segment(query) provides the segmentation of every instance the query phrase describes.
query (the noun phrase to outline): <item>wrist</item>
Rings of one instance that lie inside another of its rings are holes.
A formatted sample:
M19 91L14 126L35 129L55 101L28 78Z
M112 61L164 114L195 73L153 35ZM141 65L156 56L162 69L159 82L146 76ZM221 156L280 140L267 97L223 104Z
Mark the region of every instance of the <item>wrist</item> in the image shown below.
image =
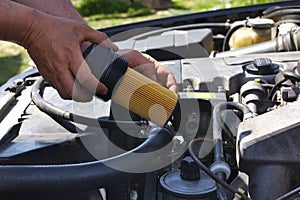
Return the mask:
M18 44L22 46L26 49L30 48L31 44L35 42L35 40L39 34L42 30L44 25L44 23L42 19L45 18L45 14L33 9L30 9L28 12L28 18L27 23L24 29L23 34L20 34L20 36Z

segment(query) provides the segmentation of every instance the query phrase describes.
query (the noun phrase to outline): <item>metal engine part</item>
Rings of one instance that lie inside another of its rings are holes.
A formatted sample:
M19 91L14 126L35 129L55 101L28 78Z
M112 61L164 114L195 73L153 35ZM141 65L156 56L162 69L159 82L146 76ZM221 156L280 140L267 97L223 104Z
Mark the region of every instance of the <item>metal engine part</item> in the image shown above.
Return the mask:
M279 197L293 188L298 184L300 179L298 171L300 164L300 155L299 151L300 141L300 137L299 133L300 129L300 101L295 102L272 111L258 116L241 123L238 130L238 145L237 158L239 158L238 163L240 169L248 174L250 178L249 187L250 194L253 199L274 199ZM272 185L272 189L268 188Z

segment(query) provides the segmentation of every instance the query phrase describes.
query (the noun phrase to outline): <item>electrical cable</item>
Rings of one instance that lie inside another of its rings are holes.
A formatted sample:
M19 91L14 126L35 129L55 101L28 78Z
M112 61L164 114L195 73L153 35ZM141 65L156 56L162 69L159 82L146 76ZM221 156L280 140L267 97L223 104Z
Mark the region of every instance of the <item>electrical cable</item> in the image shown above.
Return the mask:
M199 138L192 140L189 145L188 150L188 151L190 155L199 167L207 174L218 183L221 185L226 189L234 194L236 194L240 196L244 199L246 200L250 200L252 199L248 197L244 194L234 188L226 182L218 177L218 176L211 172L209 168L207 167L201 162L193 151L193 146L197 143L201 143L205 141L205 139L203 138Z
M296 74L295 72L289 71L283 71L284 78L285 77L288 79L290 79L294 81L300 82L300 75Z
M296 188L295 189L291 191L276 199L277 200L284 200L289 198L300 193L300 187Z
M216 105L213 110L213 118L212 116L213 122L213 131L214 151L214 163L225 162L225 160L223 150L223 143L222 132L223 128L222 124L223 124L221 117L221 113L223 110L230 109L236 109L243 112L243 117L245 118L250 116L251 115L252 117L252 113L250 110L246 105L235 102L224 102L226 103L221 103ZM227 178L225 174L228 173L222 170L214 173L216 173L216 174L220 179L225 181L229 176L230 174L230 170L227 175ZM218 196L222 197L222 199L225 199L226 197L223 191L223 187L219 185L218 186Z
M215 161L224 161L223 151L222 138L222 121L220 115L221 111L228 109L236 109L242 112L243 114L244 119L249 118L247 117L252 117L252 113L246 105L240 103L234 102L224 102L226 103L221 103L215 106L213 112L213 137L215 146L214 150L215 154Z
M228 138L228 141L231 147L231 148L235 149L236 148L234 143L235 139L233 134L230 129L226 126L224 122L222 120L221 125L222 123L222 128L224 132Z
M217 183L217 195L219 199L220 200L228 200L227 194L223 186L222 185Z
M274 100L274 96L277 89L279 89L279 88L282 84L283 83L287 81L289 79L285 78L284 79L275 84L272 88L269 94L269 100Z

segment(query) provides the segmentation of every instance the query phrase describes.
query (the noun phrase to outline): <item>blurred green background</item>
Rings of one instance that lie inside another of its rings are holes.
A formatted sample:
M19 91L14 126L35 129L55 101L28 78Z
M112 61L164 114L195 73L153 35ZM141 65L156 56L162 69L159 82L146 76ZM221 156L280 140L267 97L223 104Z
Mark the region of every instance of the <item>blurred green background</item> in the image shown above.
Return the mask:
M192 12L201 11L212 9L217 9L248 5L269 2L276 2L276 0L198 0L173 0L170 8L162 10L154 9L144 5L138 0L71 0L77 9L82 15L88 24L95 29L100 28L107 27L139 21L183 14ZM30 58L22 47L12 43L0 41L0 86L11 77L21 72L28 67L28 65Z

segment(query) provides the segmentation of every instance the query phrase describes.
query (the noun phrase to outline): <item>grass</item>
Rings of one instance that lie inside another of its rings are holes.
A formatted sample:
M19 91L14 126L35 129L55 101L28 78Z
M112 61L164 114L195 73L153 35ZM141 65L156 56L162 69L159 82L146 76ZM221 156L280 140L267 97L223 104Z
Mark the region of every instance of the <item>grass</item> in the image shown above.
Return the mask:
M133 8L129 8L126 13L97 14L91 16L85 17L86 22L92 27L96 29L101 28L140 21L152 19L174 15L178 15L190 12L193 12L210 9L215 9L226 8L232 6L239 6L257 3L270 2L274 2L277 0L214 0L210 1L206 0L173 0L173 8L163 11L156 11L145 8L141 8L137 9ZM16 44L0 41L0 86L4 83L12 76L22 72L22 71L28 67L28 63L30 59L26 52L23 48L16 45ZM83 0L71 0L78 9L82 4Z
M0 41L0 85L1 85L6 82L9 78L15 75L20 73L26 69L30 60L30 58L27 53L25 49L13 43L6 42L2 41Z

